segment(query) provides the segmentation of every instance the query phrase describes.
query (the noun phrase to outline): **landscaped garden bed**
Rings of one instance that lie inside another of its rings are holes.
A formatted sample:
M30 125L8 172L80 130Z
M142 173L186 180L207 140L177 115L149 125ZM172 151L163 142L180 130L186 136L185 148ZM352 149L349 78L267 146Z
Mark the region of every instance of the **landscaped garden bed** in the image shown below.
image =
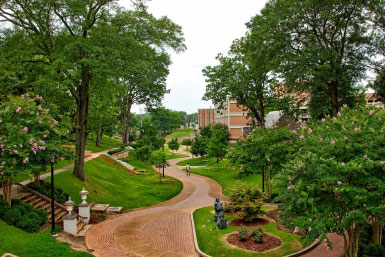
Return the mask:
M193 215L198 244L200 249L205 253L212 256L239 256L246 257L250 256L267 257L281 257L301 250L304 246L301 242L301 237L292 233L285 232L278 229L276 224L273 220L268 224L260 226L264 231L264 240L266 240L266 245L260 244L254 248L259 250L259 252L250 252L255 250L245 249L244 251L241 246L237 244L233 245L228 241L232 238L231 234L238 236L239 227L231 225L231 222L239 217L232 215L225 215L228 225L226 229L222 230L216 230L217 224L213 221L212 206L196 210ZM280 240L282 244L278 245L277 241L270 241L270 239L266 239L266 235L273 237ZM261 208L264 211L268 211L274 208L265 206ZM262 218L268 219L266 216ZM250 243L245 243L243 244L247 245ZM267 250L268 247L271 250Z
M262 252L273 249L279 247L282 243L280 239L274 236L267 233L263 233L263 242L259 243L254 242L253 240L253 236L249 235L245 241L241 241L239 237L239 233L233 233L229 235L228 235L226 239L228 243L237 247L240 248L252 251L261 252Z

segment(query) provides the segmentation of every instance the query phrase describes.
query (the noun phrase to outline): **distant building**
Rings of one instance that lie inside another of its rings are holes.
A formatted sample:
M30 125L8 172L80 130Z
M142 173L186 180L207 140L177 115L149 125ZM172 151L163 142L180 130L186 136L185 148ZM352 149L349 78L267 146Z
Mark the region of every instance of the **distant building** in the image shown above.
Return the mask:
M214 124L214 109L198 109L198 119L199 127L200 129L207 126L211 124Z
M378 108L384 108L384 103L382 101L381 97L377 96L373 93L367 93L365 94L366 106L374 106Z

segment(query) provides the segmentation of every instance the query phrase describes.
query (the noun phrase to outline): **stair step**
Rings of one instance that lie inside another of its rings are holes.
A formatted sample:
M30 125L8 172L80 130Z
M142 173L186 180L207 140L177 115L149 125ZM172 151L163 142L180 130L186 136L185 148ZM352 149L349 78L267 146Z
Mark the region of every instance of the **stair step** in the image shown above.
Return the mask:
M47 209L50 208L51 204L46 201L45 200L45 205L42 206L41 209L44 210L48 212Z
M56 216L55 217L55 222L58 222L62 220L62 218L68 213L66 211L62 210L62 212L61 212Z
M28 197L27 197L22 200L23 202L28 203L33 200L37 198L37 196L36 195L32 195Z
M25 198L30 196L34 194L27 192L22 192L24 193L20 193L17 198L18 198L18 199L23 201L24 198L25 200Z
M86 224L82 230L78 232L78 236L83 237L85 236L87 231L89 230L92 225L91 224L87 224L87 226Z
M30 202L30 204L32 204L34 206L40 202L42 201L42 199L37 197L36 199Z
M84 228L86 224L82 222L79 224L78 224L77 229L78 235L80 231Z
M44 209L42 208L46 203L47 202L43 200L41 201L35 205L34 206L35 209Z

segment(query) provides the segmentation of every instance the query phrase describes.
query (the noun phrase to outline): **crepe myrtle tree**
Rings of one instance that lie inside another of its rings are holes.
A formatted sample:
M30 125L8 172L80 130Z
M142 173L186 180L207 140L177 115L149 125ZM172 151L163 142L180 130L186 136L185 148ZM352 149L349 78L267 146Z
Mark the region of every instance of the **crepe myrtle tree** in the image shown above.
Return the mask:
M9 96L9 100L1 103L0 112L0 180L3 191L3 197L4 201L11 205L11 190L14 178L17 174L30 171L37 177L37 183L39 180L39 175L40 171L45 170L45 164L49 163L51 151L59 153L64 150L59 146L63 135L67 134L64 127L50 115L50 111L46 106L44 100L41 96L35 95L24 94L20 96Z
M276 181L279 191L281 214L284 221L293 228L295 233L306 231L309 238L319 235L319 239L330 245L326 236L328 232L334 232L344 237L346 257L356 257L358 252L358 243L363 226L368 223L373 225L373 242L381 245L382 224L385 214L385 109L350 109L346 106L332 118L328 117L313 124L303 124L296 130L292 132L299 138L300 147L298 152L277 177Z

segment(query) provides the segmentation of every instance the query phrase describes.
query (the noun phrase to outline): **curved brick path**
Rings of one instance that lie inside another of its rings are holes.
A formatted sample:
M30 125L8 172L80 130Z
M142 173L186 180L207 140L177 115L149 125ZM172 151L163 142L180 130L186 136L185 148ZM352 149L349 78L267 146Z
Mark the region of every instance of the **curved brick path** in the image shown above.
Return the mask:
M174 177L183 182L183 189L181 193L175 197L169 200L156 205L126 213L93 226L88 232L86 238L87 247L94 250L93 255L101 257L117 257L152 256L157 257L198 256L195 250L192 231L192 227L190 219L190 213L195 209L212 205L216 197L220 197L223 202L229 199L222 195L222 190L218 183L208 178L196 175L186 176L185 172L181 171L175 164L180 161L187 158L178 159L170 160L171 166L165 170L166 175ZM343 238L331 233L329 237L333 245L333 249L329 250L322 244L303 256L308 257L340 257L343 253Z

